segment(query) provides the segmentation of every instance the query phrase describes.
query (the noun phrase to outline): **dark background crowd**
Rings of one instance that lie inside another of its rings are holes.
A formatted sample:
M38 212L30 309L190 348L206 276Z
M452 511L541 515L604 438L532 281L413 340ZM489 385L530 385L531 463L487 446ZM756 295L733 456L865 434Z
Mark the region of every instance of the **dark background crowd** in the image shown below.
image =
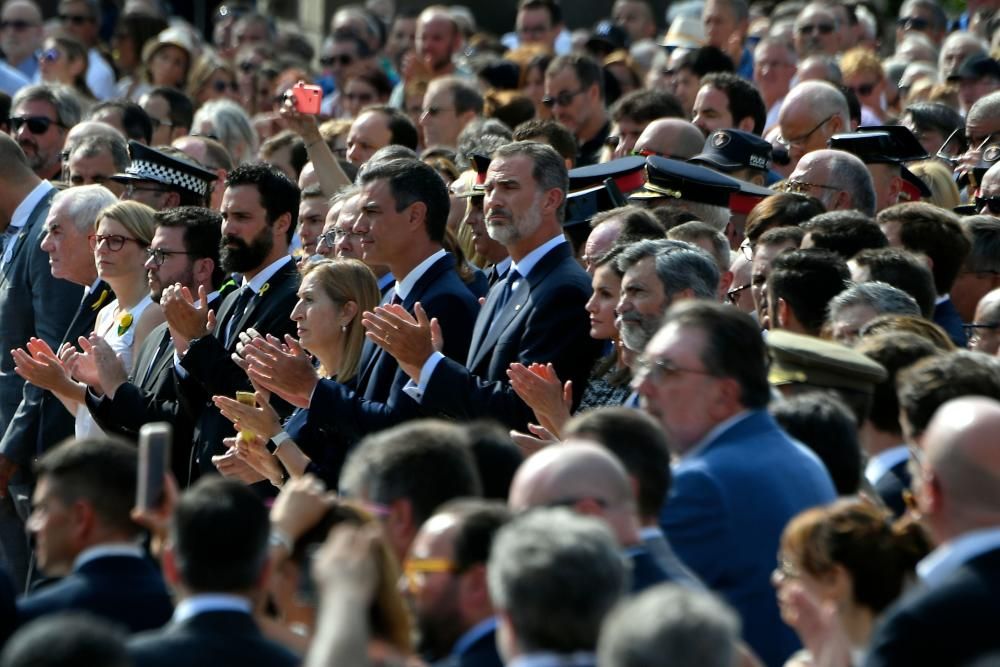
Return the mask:
M379 665L478 667L988 666L1000 664L1000 1L617 0L608 6L543 0L443 6L382 0L336 6L136 0L7 0L0 5L0 646L0 667Z

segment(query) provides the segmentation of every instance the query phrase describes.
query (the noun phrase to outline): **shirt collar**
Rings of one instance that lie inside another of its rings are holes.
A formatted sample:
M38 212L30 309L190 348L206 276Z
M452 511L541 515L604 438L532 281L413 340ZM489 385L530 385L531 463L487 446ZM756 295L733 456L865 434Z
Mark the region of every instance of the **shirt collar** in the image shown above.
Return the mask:
M508 256L498 262L494 265L497 273L501 277L505 276L510 267L512 263L512 258Z
M575 665L596 665L596 654L588 652L578 652L566 654L551 652L533 652L516 656L508 663L507 667L569 667Z
M935 306L940 305L950 300L950 294L946 293L946 294L936 297L935 302Z
M968 532L939 546L917 564L917 573L924 584L931 588L938 586L962 565L982 554L1000 548L1000 526Z
M744 410L718 424L713 428L694 446L682 454L681 458L685 459L690 458L704 449L727 430L751 416L753 412L749 410Z
M84 550L75 558L73 569L77 570L87 563L100 558L111 557L127 557L144 558L144 553L141 547L132 543L109 543L94 546Z
M201 594L185 598L177 604L172 619L176 623L182 622L202 613L217 611L240 612L250 615L252 608L250 600L241 596L225 594Z
M653 539L664 538L665 536L661 529L656 526L646 526L639 529L640 538L645 542Z
M865 477L870 484L874 485L893 468L901 462L906 461L909 457L909 448L905 445L899 445L878 453L870 457L866 465L864 473Z
M458 657L468 650L470 646L487 634L495 630L497 623L497 619L492 616L479 622L463 634L456 643L452 651L452 655Z
M395 278L391 272L387 272L387 273L377 280L378 287L380 292L384 290L391 284L395 282Z
M244 276L242 286L249 286L254 293L259 295L264 285L287 263L292 261L291 255L284 255L269 265L259 272L249 281Z
M521 277L527 278L530 273L537 263L551 250L561 244L566 242L565 236L562 233L539 246L530 252L519 261L512 261L511 268L517 271Z
M9 228L20 229L25 225L36 206L53 188L52 184L46 180L42 180L21 202L14 211L10 221Z
M401 300L405 300L416 284L419 280L435 262L446 255L446 251L441 249L426 258L415 267L401 280L397 279L395 286L395 291Z

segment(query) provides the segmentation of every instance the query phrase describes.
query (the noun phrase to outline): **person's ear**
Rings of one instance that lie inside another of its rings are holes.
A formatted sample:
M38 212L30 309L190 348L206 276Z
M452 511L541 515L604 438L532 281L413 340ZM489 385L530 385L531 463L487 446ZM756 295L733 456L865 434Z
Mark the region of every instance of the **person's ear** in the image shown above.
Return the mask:
M900 194L903 186L903 179L899 176L893 176L890 184L889 197L889 206L898 203Z
M203 284L211 291L213 287L212 282L212 276L215 270L215 263L213 259L209 258L201 258L194 260L192 265L192 269L194 280L196 285Z
M288 230L291 224L291 212L285 212L276 218L272 226L272 233L275 239L287 243L288 235Z
M180 206L180 194L174 191L168 191L164 200L164 209L175 208Z
M740 120L736 128L749 133L752 133L754 129L755 123L755 119L751 116L746 116Z
M345 327L352 322L358 313L358 304L354 301L348 301L341 306L341 314L339 320L339 326Z

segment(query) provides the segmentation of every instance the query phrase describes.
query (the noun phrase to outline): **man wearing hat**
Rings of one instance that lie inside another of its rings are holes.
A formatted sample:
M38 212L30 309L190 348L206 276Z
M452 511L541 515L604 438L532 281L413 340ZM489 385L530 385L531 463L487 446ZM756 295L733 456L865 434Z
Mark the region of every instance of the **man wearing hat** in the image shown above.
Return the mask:
M689 211L702 221L725 233L730 221L728 204L730 194L739 191L739 183L734 179L702 166L671 159L652 156L646 160L647 183L642 188L629 196L629 202L640 203L652 207L668 205Z
M461 224L461 228L467 228L472 240L472 246L477 256L485 261L484 270L486 270L490 288L505 276L512 263L506 246L491 238L486 227L483 207L485 192L485 176L491 160L487 157L473 154L472 158L474 169L462 176L452 187L453 196L467 199L466 209Z
M703 165L732 177L763 186L772 163L772 144L756 135L746 131L735 129L726 129L712 132L706 140L702 152L687 160L691 163Z
M924 148L908 128L901 126L862 126L857 132L832 135L829 148L845 151L854 154L864 162L872 178L876 196L876 210L880 211L899 202L901 193L905 192L909 199L917 199L921 196L929 196L930 191L922 181L905 167L904 162L922 160L929 157Z
M158 150L130 140L129 145L132 162L125 172L110 177L115 181L125 184L125 190L120 199L138 201L158 210L182 206L206 206L210 192L210 183L216 179L215 174L198 166L186 159L169 154L163 149ZM183 155L176 148L170 151Z
M966 59L958 69L947 78L948 83L953 84L957 83L959 88L959 100L963 111L969 110L976 101L995 91L1000 90L1000 63L987 55L973 55Z

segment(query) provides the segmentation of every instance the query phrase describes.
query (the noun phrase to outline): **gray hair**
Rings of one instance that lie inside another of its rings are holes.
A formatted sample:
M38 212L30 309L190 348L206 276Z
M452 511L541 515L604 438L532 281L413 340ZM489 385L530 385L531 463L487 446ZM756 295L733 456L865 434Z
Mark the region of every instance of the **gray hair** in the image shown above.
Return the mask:
M610 615L601 633L598 648L598 663L604 667L658 667L663 664L672 667L731 667L735 665L741 625L739 618L729 606L710 593L681 587L674 584L661 584L624 603Z
M118 198L109 190L102 185L93 184L74 187L58 192L53 198L51 208L65 201L66 205L66 215L72 219L78 230L83 231L89 231L93 229L102 210L118 202Z
M647 257L653 257L657 274L663 286L665 294L671 298L677 293L690 288L697 298L716 300L720 276L719 269L711 255L700 248L684 241L670 240L643 240L625 247L615 261L615 268L623 274L630 268Z
M110 154L117 172L124 172L131 163L128 146L123 137L112 135L94 135L85 137L73 146L70 156L77 155L88 158L97 156L104 152Z
M552 189L559 189L563 194L563 200L557 212L557 218L561 223L564 218L566 203L566 196L569 186L569 178L564 159L550 145L529 141L518 141L509 143L497 149L493 155L493 159L498 159L525 155L531 158L533 162L532 178L540 190L545 191Z
M851 194L853 207L870 217L874 217L876 212L876 196L872 176L863 162L852 154L841 151L830 151L827 164L832 178L831 184L836 183L841 191L845 191Z
M684 241L697 246L696 241L704 239L710 241L712 248L711 253L721 273L729 270L732 262L731 251L728 240L722 233L706 223L698 221L690 221L668 230L667 235L669 239Z
M524 652L548 651L562 653L594 650L603 619L623 595L626 583L626 566L609 529L596 519L577 515L564 508L545 508L534 510L515 519L500 530L494 540L487 568L489 591L496 608L509 614L520 650Z
M919 305L913 297L904 291L887 283L878 281L871 281L853 285L847 288L832 298L828 306L828 321L839 319L840 315L846 308L862 305L867 305L876 311L879 315L888 314L922 317Z
M700 202L693 202L685 199L680 206L694 215L702 222L709 225L720 232L724 230L730 221L731 215L730 209L726 206L722 206Z
M24 102L35 101L43 101L49 103L55 110L59 124L68 130L79 122L82 117L82 109L75 92L67 86L56 84L36 84L23 87L16 93L11 103L11 110L15 109Z
M1000 220L992 216L977 215L963 218L960 221L971 242L970 252L965 261L965 270L972 272L993 272L1000 273Z
M245 110L235 102L227 99L217 99L204 103L195 114L192 125L197 128L202 122L209 121L214 129L214 136L226 148L236 164L254 160L257 153L259 142L258 134ZM237 150L241 142L245 145L242 153Z

